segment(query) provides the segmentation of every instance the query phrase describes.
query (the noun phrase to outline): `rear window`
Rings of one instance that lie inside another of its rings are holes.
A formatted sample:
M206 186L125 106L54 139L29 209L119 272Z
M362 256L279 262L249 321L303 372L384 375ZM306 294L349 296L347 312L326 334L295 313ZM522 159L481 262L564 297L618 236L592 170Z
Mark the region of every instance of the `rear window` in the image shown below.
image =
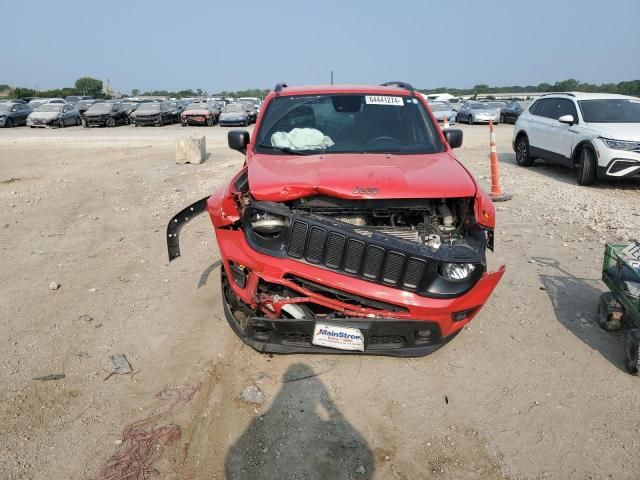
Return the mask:
M256 148L263 153L274 152L281 153L282 148L296 152L321 150L330 153L380 153L411 154L440 152L445 149L438 132L422 104L416 97L352 94L326 95L284 96L275 98L268 104L256 137Z

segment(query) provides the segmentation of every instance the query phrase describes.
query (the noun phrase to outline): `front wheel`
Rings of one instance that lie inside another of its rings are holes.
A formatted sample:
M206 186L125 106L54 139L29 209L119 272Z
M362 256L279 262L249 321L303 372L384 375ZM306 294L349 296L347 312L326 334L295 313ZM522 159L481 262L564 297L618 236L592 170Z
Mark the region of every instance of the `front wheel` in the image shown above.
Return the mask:
M5 127L8 128L12 128L13 124L13 122L12 118L7 118L5 122Z
M80 126L82 124L82 120L80 116L77 116L76 119L75 125L78 126Z
M163 115L160 115L157 123L157 126L160 127L164 126L164 120L162 116Z
M112 128L110 127L115 127L115 119L113 117L109 117L106 122L106 126Z
M521 135L516 142L516 162L519 166L528 167L533 166L533 160L530 155L529 148L529 143L528 139L525 135Z
M579 185L586 186L593 184L595 180L596 166L595 156L592 150L585 147L580 151L578 164L577 165L577 180Z
M472 125L473 123L472 119L472 115L470 113L467 119L467 121L468 125Z
M58 121L58 127L60 128L64 128L65 124L64 123L64 119L60 118Z
M625 366L629 373L633 375L638 375L640 371L640 357L639 353L640 337L640 329L632 329L627 332L625 344Z
M610 331L616 331L620 329L622 325L622 321L624 314L624 308L615 298L611 292L606 292L601 295L598 312L598 323L603 330Z

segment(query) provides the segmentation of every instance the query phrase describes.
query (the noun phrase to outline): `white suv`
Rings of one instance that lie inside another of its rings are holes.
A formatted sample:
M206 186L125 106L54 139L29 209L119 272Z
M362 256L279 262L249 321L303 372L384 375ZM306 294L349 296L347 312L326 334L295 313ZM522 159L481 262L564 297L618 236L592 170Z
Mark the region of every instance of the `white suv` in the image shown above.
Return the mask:
M574 92L543 95L521 114L514 127L513 146L519 166L531 166L536 158L559 163L577 170L577 180L580 185L591 185L597 177L640 177L640 98L621 95Z

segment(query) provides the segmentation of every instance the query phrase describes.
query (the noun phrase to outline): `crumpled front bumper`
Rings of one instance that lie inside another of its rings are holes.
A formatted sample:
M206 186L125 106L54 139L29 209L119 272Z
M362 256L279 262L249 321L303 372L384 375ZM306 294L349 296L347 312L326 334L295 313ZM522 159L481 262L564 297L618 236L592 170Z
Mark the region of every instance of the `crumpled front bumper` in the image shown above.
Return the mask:
M447 298L434 298L357 278L289 258L279 258L258 252L250 246L242 230L223 227L215 230L223 266L222 286L225 315L230 326L243 341L260 352L285 353L354 353L315 345L311 342L315 324L319 322L360 329L364 338L364 353L376 355L417 356L429 354L450 340L476 316L504 274L504 266L491 273L484 273L470 289L458 296ZM203 198L176 215L167 226L167 238L170 261L180 256L179 235L181 227L192 218L207 209L207 198ZM296 304L312 304L330 314L316 317L307 315L303 318L284 318L285 306ZM279 289L288 292L285 296L269 293Z

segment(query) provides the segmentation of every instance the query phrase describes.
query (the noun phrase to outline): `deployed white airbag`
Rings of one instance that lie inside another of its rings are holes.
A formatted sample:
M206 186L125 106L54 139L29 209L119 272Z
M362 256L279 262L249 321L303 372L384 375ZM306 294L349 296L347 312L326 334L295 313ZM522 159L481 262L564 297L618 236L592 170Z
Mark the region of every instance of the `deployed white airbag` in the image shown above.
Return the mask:
M325 135L319 130L311 128L295 128L289 132L276 132L271 137L271 145L277 148L287 148L293 150L310 150L323 149L334 145L333 139Z

